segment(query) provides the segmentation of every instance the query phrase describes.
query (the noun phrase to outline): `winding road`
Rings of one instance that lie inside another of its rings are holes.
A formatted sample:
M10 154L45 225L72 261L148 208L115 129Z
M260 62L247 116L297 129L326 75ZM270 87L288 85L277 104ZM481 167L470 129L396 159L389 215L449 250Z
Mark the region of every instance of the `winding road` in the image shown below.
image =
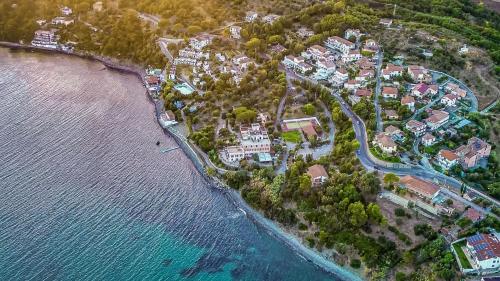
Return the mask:
M399 176L411 175L417 177L433 181L440 184L445 187L441 189L444 194L463 204L471 207L482 213L486 213L497 218L499 218L489 210L465 199L450 189L459 191L463 184L461 181L438 172L419 165L409 165L405 164L384 162L374 157L369 150L367 134L366 133L366 127L362 119L354 113L350 107L340 95L337 91L320 84L313 80L294 73L293 76L322 86L330 91L332 96L339 101L342 111L351 119L357 139L360 143L360 147L356 154L362 165L369 171L376 171L384 173L393 173ZM468 187L469 190L473 190L476 194L488 200L497 206L500 206L500 202L484 193L472 187ZM288 76L289 71L286 72Z

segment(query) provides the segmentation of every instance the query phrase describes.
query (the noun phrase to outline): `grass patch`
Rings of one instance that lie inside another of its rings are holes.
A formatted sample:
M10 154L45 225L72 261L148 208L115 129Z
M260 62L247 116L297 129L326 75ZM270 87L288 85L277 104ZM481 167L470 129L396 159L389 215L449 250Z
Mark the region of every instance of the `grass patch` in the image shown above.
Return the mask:
M466 245L466 240L463 240L463 241L453 244L454 249L458 256L461 264L463 268L472 268L472 267L466 256L461 247Z
M300 132L298 131L290 131L286 132L283 132L282 135L283 140L287 142L299 143L302 141L302 137Z
M381 160L394 163L401 163L400 159L398 157L394 156L388 155L385 153L384 153L379 149L375 147L369 147L370 151L372 154L372 155Z

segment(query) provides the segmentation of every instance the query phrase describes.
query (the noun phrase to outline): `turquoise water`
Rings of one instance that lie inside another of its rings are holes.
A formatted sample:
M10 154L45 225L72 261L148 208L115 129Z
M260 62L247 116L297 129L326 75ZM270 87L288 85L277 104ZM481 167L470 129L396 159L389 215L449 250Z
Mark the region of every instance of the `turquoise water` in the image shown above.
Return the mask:
M176 146L173 141L162 133L155 119L153 106L149 102L139 81L130 76L107 70L100 64L62 56L51 56L0 49L0 195L0 280L338 280L335 276L307 261L253 222L219 191L210 189L181 150L161 153L162 148ZM154 143L162 141L159 147Z
M184 83L180 84L178 84L174 86L174 90L175 89L181 92L181 94L185 95L189 95L193 93L194 91L188 84Z

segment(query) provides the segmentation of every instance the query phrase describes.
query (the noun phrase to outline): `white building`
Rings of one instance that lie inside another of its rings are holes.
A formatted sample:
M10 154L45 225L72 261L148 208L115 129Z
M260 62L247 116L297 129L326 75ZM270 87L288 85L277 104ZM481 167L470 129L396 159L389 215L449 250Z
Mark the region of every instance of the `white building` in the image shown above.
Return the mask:
M388 136L384 133L380 133L375 136L373 143L373 144L378 146L384 153L392 154L392 153L396 152L397 148L396 144L390 136Z
M232 27L231 25L229 29L230 31L231 37L234 39L241 39L241 34L242 27L234 25Z
M258 17L258 13L257 13L253 11L250 11L246 13L245 20L247 22L254 22Z
M241 146L244 150L246 156L251 156L256 153L269 153L271 150L271 143L266 130L258 123L254 123L249 126L240 126L241 140Z
M261 21L267 24L272 24L280 18L280 16L275 14L271 14L267 15L263 17L262 17Z
M439 110L433 110L431 116L425 119L425 122L427 126L431 131L435 130L445 124L449 119L449 113L445 111Z
M401 105L405 105L406 106L413 112L415 109L415 99L411 96L403 96L401 99Z
M195 37L191 38L190 39L190 46L195 49L200 50L212 43L212 36L208 34L202 34Z
M318 71L324 72L328 76L333 74L334 73L336 68L336 64L334 62L325 60L318 60L316 63L316 64Z
M359 88L361 87L361 83L359 81L353 80L348 80L348 81L344 83L344 88L350 91L354 91Z
M394 87L383 87L382 90L382 96L385 98L391 98L396 99L398 96L398 89Z
M174 65L188 65L195 66L197 62L197 60L192 58L180 57L174 59Z
M347 29L344 34L344 38L348 40L352 37L355 37L357 41L358 40L359 40L362 35L362 34L359 29Z
M240 146L229 146L225 148L224 148L222 152L223 158L230 162L238 162L244 159L245 157L245 153L244 149Z
M303 52L303 56L309 59L317 60L326 59L332 54L325 48L319 45L313 45L306 50L308 51Z
M56 49L58 45L59 36L55 34L55 30L46 31L48 30L37 30L31 43L34 46Z
M345 54L348 54L350 50L354 49L355 48L355 44L343 38L336 36L332 36L334 37L330 37L325 41L325 45L329 48L337 50Z
M383 78L388 80L398 76L401 76L403 73L403 67L391 64L388 64L385 69L382 70L382 74Z
M66 7L62 7L60 10L61 12L64 16L68 16L72 14L72 9L68 7L64 6Z
M391 20L393 19L383 18L381 20L380 18L379 24L387 28L391 26L393 21Z
M447 170L458 163L458 156L453 152L449 150L441 149L438 154L437 153L436 159L439 165L445 170Z
M304 58L300 56L299 57L291 56L293 55L289 55L284 58L283 63L287 68L295 70L301 73L304 73L313 70L313 67L307 63L306 63Z
M422 138L422 144L427 147L433 145L435 143L436 139L436 137L430 133L426 133Z
M161 114L158 119L160 124L163 128L166 128L174 125L178 123L177 122L175 119L175 116L173 112L169 110L167 110L167 111Z
M458 98L458 96L453 94L447 94L440 100L441 104L443 104L447 106L455 106Z
M468 53L469 51L469 50L466 44L464 44L460 49L458 52L460 55L464 55Z
M426 130L426 125L423 123L413 119L406 123L405 127L416 136L420 136L424 134Z
M493 233L489 234L477 234L473 236L466 238L466 247L468 251L474 260L476 264L478 269L493 271L497 270L500 266L500 241L497 233Z
M353 62L358 60L362 58L362 56L358 50L349 50L348 52L343 54L342 57L342 61L345 63Z
M63 25L67 26L74 23L74 21L75 20L64 17L57 17L51 20L53 21L51 23L54 25Z

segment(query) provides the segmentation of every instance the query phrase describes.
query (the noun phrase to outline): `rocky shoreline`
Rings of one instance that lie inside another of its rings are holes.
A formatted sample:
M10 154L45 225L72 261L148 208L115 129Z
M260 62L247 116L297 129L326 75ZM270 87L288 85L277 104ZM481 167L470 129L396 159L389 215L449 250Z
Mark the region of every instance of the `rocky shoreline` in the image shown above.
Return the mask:
M324 254L315 249L306 247L300 240L299 236L295 232L285 228L277 223L266 218L247 204L238 192L226 185L216 178L210 176L206 173L205 168L207 164L203 162L203 158L196 155L195 150L191 148L189 144L167 129L162 128L165 134L174 139L184 153L192 162L194 166L210 187L221 191L225 197L249 219L257 226L262 228L274 237L284 243L301 257L317 266L323 270L331 273L342 280L363 280L360 276L344 267L341 266L328 259ZM145 72L143 68L137 65L132 65L124 64L110 58L76 52L69 52L65 51L15 43L0 41L0 47L4 47L18 50L33 51L50 54L62 54L99 62L108 68L121 72L135 75L144 85L144 78ZM145 94L153 105L157 108L155 100L145 90Z

